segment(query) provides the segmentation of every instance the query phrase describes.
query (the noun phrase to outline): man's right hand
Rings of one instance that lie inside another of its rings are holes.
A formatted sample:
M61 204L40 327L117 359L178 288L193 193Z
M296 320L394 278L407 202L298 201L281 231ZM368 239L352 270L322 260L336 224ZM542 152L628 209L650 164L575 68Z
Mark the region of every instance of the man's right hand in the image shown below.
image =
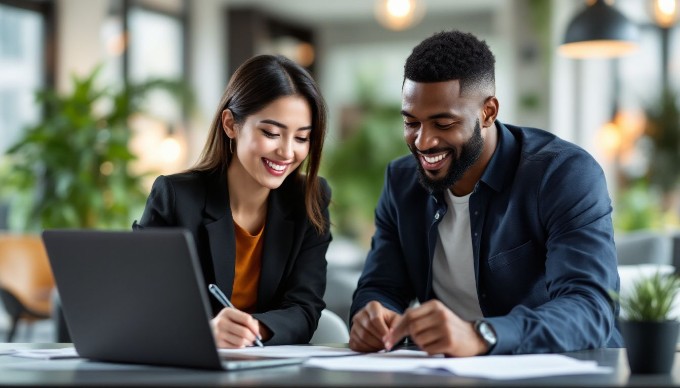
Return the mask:
M395 312L384 307L378 301L371 301L362 309L355 314L352 320L352 326L350 334L349 346L351 350L362 352L371 352L383 350L385 347L383 338L388 332L395 320L400 315Z

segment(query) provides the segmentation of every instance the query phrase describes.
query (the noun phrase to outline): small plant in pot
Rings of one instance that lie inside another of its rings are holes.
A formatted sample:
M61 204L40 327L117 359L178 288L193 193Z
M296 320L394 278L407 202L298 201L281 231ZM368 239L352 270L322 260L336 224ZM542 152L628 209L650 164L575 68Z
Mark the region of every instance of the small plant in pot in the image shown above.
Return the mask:
M620 303L622 315L619 320L619 324L625 343L631 374L642 374L669 373L673 365L680 324L672 313L675 298L680 288L680 278L674 275L658 273L638 280L634 285L630 293L624 295L612 294L613 298Z

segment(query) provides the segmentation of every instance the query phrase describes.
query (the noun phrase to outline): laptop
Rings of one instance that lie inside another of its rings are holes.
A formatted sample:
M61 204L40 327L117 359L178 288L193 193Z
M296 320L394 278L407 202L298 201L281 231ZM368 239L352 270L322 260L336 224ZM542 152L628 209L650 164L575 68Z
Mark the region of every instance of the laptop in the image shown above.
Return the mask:
M298 364L305 360L301 358L280 358L246 355L219 355L209 324L210 310L206 285L201 274L200 266L192 236L186 230L162 228L130 232L83 230L46 230L42 235L59 292L64 315L75 348L80 357L100 361L145 364L218 370L230 370Z

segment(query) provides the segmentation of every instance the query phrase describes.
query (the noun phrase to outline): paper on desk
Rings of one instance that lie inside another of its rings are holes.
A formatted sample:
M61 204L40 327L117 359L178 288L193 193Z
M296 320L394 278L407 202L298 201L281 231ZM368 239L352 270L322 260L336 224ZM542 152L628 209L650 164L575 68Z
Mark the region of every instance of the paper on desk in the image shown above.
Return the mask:
M347 348L339 348L327 346L301 345L281 345L279 346L271 346L259 347L255 346L239 349L218 349L219 354L241 354L258 355L271 357L294 358L323 357L336 357L356 355L360 355L362 353L355 352Z
M419 354L415 356L404 351L387 352L348 358L313 358L305 362L306 366L337 370L430 373L445 371L459 376L495 379L516 379L563 375L603 373L611 373L611 368L601 367L594 361L582 361L567 356L554 354L538 355L486 356L463 358L423 357Z
M74 347L69 347L67 348L39 349L25 349L17 350L10 354L11 356L16 357L39 359L54 359L77 358L79 357Z

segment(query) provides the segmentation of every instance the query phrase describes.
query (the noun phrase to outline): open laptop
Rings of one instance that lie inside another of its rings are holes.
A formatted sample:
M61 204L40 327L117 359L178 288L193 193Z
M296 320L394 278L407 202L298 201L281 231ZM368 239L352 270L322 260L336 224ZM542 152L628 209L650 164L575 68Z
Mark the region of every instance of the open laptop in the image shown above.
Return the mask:
M148 229L143 231L123 232L85 230L47 230L42 234L61 300L64 315L75 349L81 357L101 361L160 365L220 370L228 370L297 364L305 360L298 358L279 358L238 355L219 355L209 326L210 312L206 285L203 280L193 239L189 233L180 229Z

